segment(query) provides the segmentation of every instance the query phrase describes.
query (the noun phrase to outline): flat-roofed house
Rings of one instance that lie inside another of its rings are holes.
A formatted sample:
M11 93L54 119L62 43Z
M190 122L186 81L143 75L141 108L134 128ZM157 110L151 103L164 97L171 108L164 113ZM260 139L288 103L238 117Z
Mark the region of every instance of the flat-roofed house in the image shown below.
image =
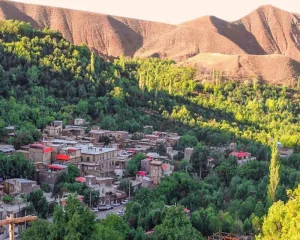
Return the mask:
M51 164L51 156L52 148L43 144L39 143L35 143L37 144L30 144L29 147L29 159L33 161L34 162L41 162L45 165L47 165Z
M61 149L61 151L57 154L56 155L56 162L66 164L72 163L73 164L79 164L77 163L81 162L81 150L80 148L72 147L65 147Z
M16 178L12 179L8 179L4 181L4 192L8 194L29 194L29 193L37 190L40 189L40 186L36 184L38 183L36 181L20 178Z
M62 179L62 174L65 172L67 172L67 167L66 165L58 164L51 164L47 166L47 169L43 169L39 171L39 182L48 184L53 188L55 184L59 183Z
M162 176L163 175L162 162L163 161L158 161L154 160L150 162L150 178L151 182L155 185L159 184Z
M83 175L91 175L89 174L95 175L99 177L110 177L114 175L115 162L116 160L118 150L114 148L107 148L103 147L103 148L92 146L94 145L91 144L87 145L78 145L77 147L81 149L81 162L78 164L81 166L81 170Z
M241 165L242 165L250 161L255 160L256 160L256 157L252 157L251 154L252 153L246 152L234 152L230 153L230 156L232 156L236 158L238 164Z
M45 134L49 137L54 137L61 136L63 128L63 123L64 122L56 120L58 121L54 121L52 125L46 126L43 132Z

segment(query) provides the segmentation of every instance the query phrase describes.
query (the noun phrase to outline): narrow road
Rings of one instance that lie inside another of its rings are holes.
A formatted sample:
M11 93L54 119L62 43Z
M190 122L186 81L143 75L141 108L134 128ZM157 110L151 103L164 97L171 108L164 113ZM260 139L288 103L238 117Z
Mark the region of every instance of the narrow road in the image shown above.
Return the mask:
M118 211L121 210L125 211L126 206L125 205L121 205L119 206L109 210L95 212L97 220L98 219L104 219L108 216L106 215L113 214L117 214Z

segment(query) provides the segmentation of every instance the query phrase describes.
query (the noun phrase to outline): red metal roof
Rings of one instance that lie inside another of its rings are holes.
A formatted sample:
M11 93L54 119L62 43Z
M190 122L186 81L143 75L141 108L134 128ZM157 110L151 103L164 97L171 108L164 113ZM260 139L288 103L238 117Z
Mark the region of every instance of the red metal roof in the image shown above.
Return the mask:
M138 175L142 176L146 176L146 172L144 171L138 171Z
M50 164L52 165L48 165L48 168L53 169L60 170L64 169L64 167L56 165Z
M167 169L167 165L166 164L162 164L162 169L165 171Z
M148 231L147 230L146 234L149 235L153 233L154 231L154 229L152 229Z
M57 160L68 161L70 160L70 156L63 154L57 154L56 157Z
M242 157L246 157L250 155L248 152L232 152L230 155L240 158Z
M184 212L186 213L190 213L190 210L186 208L184 208Z
M74 179L78 182L85 183L86 181L87 180L83 177L77 177Z

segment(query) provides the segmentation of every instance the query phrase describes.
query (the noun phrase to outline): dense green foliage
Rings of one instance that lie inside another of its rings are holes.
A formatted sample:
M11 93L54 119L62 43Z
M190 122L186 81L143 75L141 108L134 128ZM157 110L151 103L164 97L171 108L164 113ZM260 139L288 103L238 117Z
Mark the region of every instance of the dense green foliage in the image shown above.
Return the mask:
M270 208L267 216L263 218L262 234L259 235L257 239L260 240L267 240L272 239L281 240L288 239L293 240L300 239L300 227L299 223L300 213L300 184L294 191L289 190L288 192L289 200L285 203L281 201L275 202Z
M132 159L128 161L126 168L127 173L132 176L136 176L135 175L139 170L141 166L141 160L145 159L145 155L141 153L138 153L137 155L132 158Z
M17 178L24 178L31 179L35 173L35 169L32 163L27 160L24 156L25 155L19 154L7 155L0 153L0 176L4 178L4 179Z
M252 222L255 217L261 218L267 211L270 203L266 195L268 190L269 178L269 165L267 161L252 161L245 165L239 166L234 159L221 159L213 171L210 171L202 182L199 178L195 178L184 172L178 172L174 173L169 177L165 177L157 188L153 190L143 189L137 191L133 202L128 204L126 212L126 218L132 227L136 228L141 227L146 231L162 224L166 210L166 205L172 205L179 204L184 206L191 210L191 220L192 226L206 236L218 231L229 232L240 234L245 233L256 233L256 228ZM297 186L300 182L299 164L296 169L287 165L291 161L300 161L299 156L295 155L283 162L280 179L277 189L275 200L287 200L286 190Z
M26 199L29 204L27 208L27 214L31 215L29 214L40 216L38 217L42 218L46 219L48 216L49 209L47 200L46 199L43 195L43 191L42 190L38 190L30 193L26 196Z
M101 222L97 222L93 213L77 199L75 195L70 195L64 208L57 206L54 212L53 222L48 222L43 220L39 220L32 223L31 227L20 236L22 240L32 239L62 240L62 239L75 240L87 239L96 240L114 239L119 240L127 239L130 230L128 224L125 223L123 219L116 215L109 216Z

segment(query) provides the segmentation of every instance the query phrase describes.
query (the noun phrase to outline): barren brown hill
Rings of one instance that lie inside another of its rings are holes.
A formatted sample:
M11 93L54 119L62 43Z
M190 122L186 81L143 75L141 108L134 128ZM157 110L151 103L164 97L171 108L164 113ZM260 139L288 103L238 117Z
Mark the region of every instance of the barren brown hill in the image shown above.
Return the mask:
M296 84L296 77L300 75L300 63L288 57L279 54L265 55L250 55L246 54L240 55L227 55L215 53L202 53L190 58L183 63L197 68L202 76L207 75L211 76L211 72L215 70L222 72L225 77L233 79L242 80L249 79L249 77L255 77L259 79L262 79L270 83L277 84L284 84L291 85Z
M65 38L76 44L85 44L95 51L104 56L111 57L116 57L122 54L133 57L152 57L170 58L182 63L192 64L202 69L214 70L219 69L224 71L230 75L240 74L245 76L255 75L272 82L281 83L299 75L300 47L300 19L299 15L284 11L271 6L264 6L259 8L245 17L235 22L227 22L212 16L208 16L177 25L173 25L127 18L106 15L88 12L5 1L0 1L0 19L16 19L31 22L34 27L42 28L46 26L61 31ZM272 67L276 65L276 73Z

